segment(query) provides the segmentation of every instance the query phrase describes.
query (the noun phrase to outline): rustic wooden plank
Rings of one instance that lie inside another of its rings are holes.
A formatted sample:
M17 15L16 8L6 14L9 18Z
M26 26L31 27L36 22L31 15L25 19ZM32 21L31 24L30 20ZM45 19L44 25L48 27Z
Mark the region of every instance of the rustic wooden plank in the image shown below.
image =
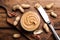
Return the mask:
M48 13L50 19L53 25L57 28L57 27L60 28L60 25L57 24L60 24L59 21L60 23L60 13L59 15L60 11L60 0L35 0L37 1L33 0L15 0L17 1L13 0L1 0L0 4L1 2L5 5L10 9L11 9L14 4L18 4L27 3L31 5L31 8L29 9L25 9L25 12L29 10L32 11L34 11L38 13L34 7L35 2L36 3L40 3L43 7L44 6L47 4L52 2L55 3L52 9L53 11L54 9L54 12L58 14L58 17L56 19L52 17L49 15L51 13ZM0 14L0 16L4 16L2 17L4 18L0 17L0 26L4 27L3 26L5 27L6 26L11 26L7 24L6 21L6 14ZM53 39L51 38L49 37L49 39ZM1 13L2 11L3 10L0 11ZM43 36L45 34L44 32ZM58 33L60 34L59 31ZM50 35L49 33L48 35ZM45 35L44 37L46 37ZM43 40L42 38L41 40ZM4 12L5 12L5 11L4 10ZM58 20L57 21L57 19L58 19ZM46 35L47 35L47 34L46 33Z
M6 13L2 12L0 14L0 27L8 27L8 25L6 21L6 16L7 18Z
M15 40L13 39L18 40L28 40L23 36L19 33L21 32L16 31L18 30L12 29L0 29L0 40ZM21 35L21 37L17 39L13 38L13 34L19 34Z

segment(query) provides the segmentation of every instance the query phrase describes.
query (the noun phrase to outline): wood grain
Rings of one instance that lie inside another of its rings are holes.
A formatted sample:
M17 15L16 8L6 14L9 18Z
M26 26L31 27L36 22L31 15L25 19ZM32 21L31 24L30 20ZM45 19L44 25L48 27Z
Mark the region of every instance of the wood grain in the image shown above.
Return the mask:
M0 0L0 4L2 4L5 5L7 7L7 9L11 10L13 5L18 4L20 5L24 3L26 3L31 5L31 8L30 9L24 9L26 13L27 11L34 11L37 12L39 14L36 9L34 8L34 5L35 3L40 3L42 6L45 7L45 5L47 5L48 3L52 3L53 1L54 5L53 8L51 10L53 10L59 16L57 18L54 18L50 16L50 13L47 13L49 15L49 18L56 29L60 28L60 0ZM11 23L13 23L14 19L13 18L10 18L7 15L6 11L1 8L0 8L0 26L1 28L11 28L11 27L14 27L10 25ZM47 33L44 32L40 35L41 36L41 40L44 40L45 37L45 40L54 40L54 38L53 37L51 37L51 32L47 34ZM35 40L35 39L30 36L30 35L33 35L31 33L29 33L28 34L25 32L25 34L24 34L26 37L30 38L30 40L33 40L34 39ZM42 29L43 23L45 22L42 20L42 18L41 18L41 24L40 26L39 29ZM59 32L60 30L57 30L57 33L60 35L60 32ZM19 13L22 16L21 12L18 11L15 12ZM15 27L20 28L21 26L18 25L18 26ZM10 39L10 37L9 37L9 40L13 40L13 39ZM11 32L9 32L11 34L12 33L13 34L12 31ZM3 40L1 36L1 40ZM8 23L7 23L7 20L8 20ZM4 31L4 30L1 30L1 31ZM6 33L6 31L4 33ZM24 33L23 31L22 33ZM7 18L9 18L7 19ZM22 31L20 30L20 31ZM46 10L47 11L47 10ZM11 12L11 11L10 11ZM41 16L40 16L41 17ZM9 24L10 23L10 24ZM5 35L5 34L4 34ZM6 37L7 38L7 37ZM48 38L47 38L48 37ZM6 40L6 39L5 40Z

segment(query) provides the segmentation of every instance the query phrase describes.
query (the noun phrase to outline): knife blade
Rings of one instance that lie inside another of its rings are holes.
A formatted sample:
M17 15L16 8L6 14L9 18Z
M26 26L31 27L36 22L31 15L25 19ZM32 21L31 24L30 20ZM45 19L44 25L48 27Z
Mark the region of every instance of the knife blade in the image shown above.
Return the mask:
M41 5L37 5L36 7L39 12L41 15L43 19L48 25L54 35L56 39L56 40L60 40L59 36L58 35L52 25L47 14Z

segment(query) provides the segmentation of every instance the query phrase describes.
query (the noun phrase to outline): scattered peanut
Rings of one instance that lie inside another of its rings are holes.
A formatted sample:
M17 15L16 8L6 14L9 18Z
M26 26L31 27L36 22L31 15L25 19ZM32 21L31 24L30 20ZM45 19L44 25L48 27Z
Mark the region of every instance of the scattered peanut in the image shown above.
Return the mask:
M50 31L47 24L45 22L43 27L47 33L50 32Z
M21 12L24 12L24 9L19 5L15 5L14 7L13 5L13 10L19 9Z
M44 31L42 30L37 30L32 33L36 35L36 34L40 34Z
M7 14L9 15L7 16L12 17L16 17L18 15L14 12L12 12Z
M17 25L20 19L20 16L17 16L13 24L15 27Z
M48 4L44 7L47 9L49 9L53 7L54 3L49 3L51 4Z
M56 19L57 16L58 15L53 12L51 12L51 16L55 17Z
M14 21L13 25L16 26L18 22L16 21Z
M28 4L21 4L22 8L30 8L30 5Z
M40 40L41 39L40 35L33 35L31 36L37 40Z
M20 15L16 17L16 21L19 21L20 19Z
M19 34L13 34L13 38L20 38L21 35Z

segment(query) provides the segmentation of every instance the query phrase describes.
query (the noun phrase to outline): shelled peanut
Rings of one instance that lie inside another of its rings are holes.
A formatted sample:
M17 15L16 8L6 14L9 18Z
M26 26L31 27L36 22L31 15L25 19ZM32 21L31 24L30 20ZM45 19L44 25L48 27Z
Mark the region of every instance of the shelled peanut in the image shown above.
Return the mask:
M40 40L41 38L39 34L37 35L32 35L32 39L33 38L37 40Z
M49 31L50 33L50 31L48 26L45 22L43 28L48 34Z
M18 15L13 23L13 24L15 27L18 23L20 19L20 14L19 17Z
M15 17L19 14L14 13L16 12L14 12L8 13L8 16L11 17Z

